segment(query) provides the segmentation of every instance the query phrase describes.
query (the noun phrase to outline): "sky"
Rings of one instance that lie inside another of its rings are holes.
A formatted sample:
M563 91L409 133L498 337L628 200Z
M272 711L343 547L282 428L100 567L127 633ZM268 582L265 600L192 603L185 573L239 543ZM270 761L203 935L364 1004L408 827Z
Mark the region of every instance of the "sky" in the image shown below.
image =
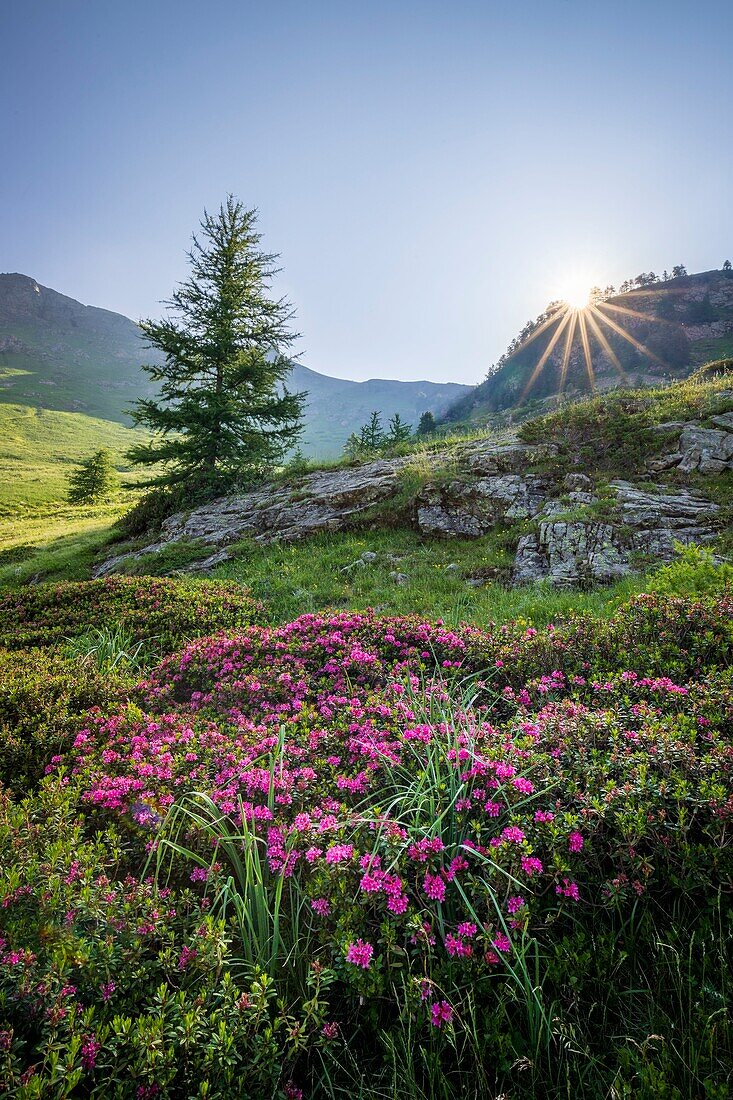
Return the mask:
M584 285L618 283L628 276L685 263L689 271L711 269L733 255L733 0L387 0L257 0L84 0L0 0L0 271L20 271L69 296L137 318L162 316L161 303L187 274L185 253L204 208L215 210L229 191L258 212L264 247L281 255L277 290L295 306L301 362L323 373L360 380L373 377L478 383L524 323L549 302Z

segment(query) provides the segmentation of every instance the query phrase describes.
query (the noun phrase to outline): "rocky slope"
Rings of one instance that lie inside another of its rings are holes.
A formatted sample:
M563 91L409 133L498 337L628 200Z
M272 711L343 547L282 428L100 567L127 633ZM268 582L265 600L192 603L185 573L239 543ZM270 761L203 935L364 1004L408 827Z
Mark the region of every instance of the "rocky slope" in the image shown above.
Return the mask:
M478 439L446 450L320 471L290 482L266 484L254 491L226 497L189 512L171 516L164 524L159 539L142 548L108 559L96 571L97 576L120 570L179 543L197 543L202 551L194 569L205 572L228 558L233 544L248 538L262 543L299 540L318 532L343 530L396 519L428 537L484 538L499 532L514 543L513 583L520 584L545 579L557 586L587 585L615 580L650 562L670 561L677 543L704 543L714 539L721 525L721 507L703 490L682 484L679 478L720 476L733 470L733 410L705 421L669 422L655 425L661 447L654 448L637 479L591 477L560 460L558 443L527 444L514 437ZM733 391L719 394L733 407Z
M0 274L0 402L78 413L129 424L128 409L138 397L153 395L148 376L140 368L140 363L160 361L146 346L138 326L121 314L84 305L21 274ZM308 392L303 447L313 458L337 457L349 435L367 421L373 409L381 412L385 422L396 413L415 426L425 410L439 415L471 388L457 383L403 382L377 378L362 382L329 377L296 363L289 381L290 389Z

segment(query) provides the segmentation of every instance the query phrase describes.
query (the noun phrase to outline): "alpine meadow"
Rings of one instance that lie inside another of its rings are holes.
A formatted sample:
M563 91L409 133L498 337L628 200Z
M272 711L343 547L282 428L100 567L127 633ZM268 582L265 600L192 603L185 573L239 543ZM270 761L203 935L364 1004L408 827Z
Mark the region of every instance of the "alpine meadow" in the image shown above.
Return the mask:
M40 1L0 11L3 267L0 277L0 1097L39 1100L727 1100L733 1093L733 213L726 183L733 173L733 10L722 0L615 5L371 2L366 5L138 2L94 6Z

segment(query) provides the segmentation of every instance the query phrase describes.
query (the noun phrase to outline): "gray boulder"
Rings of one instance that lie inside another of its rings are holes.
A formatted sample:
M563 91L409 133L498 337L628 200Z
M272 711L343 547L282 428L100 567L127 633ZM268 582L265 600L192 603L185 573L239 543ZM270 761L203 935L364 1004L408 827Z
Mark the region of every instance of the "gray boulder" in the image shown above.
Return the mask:
M497 523L508 520L531 518L539 512L546 499L547 487L545 480L535 476L510 473L476 478L468 481L453 481L444 486L428 485L418 495L416 503L416 521L418 529L424 534L444 536L480 537L494 528Z
M560 502L550 502L543 510L544 519L536 532L524 536L519 540L513 568L513 583L520 584L545 579L557 587L569 587L614 581L632 572L631 555L639 553L662 562L672 560L676 545L709 541L715 536L715 520L720 508L705 497L683 489L670 494L658 486L640 489L625 481L615 481L616 502L614 514L607 522L583 521L568 522L552 518L568 508Z

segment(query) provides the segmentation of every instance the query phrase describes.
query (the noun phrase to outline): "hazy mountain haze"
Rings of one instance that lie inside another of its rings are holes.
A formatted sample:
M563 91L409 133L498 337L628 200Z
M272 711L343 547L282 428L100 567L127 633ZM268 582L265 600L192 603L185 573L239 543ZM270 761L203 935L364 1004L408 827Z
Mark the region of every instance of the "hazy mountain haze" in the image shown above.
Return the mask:
M0 403L70 413L130 425L130 408L139 397L153 396L157 390L140 364L161 362L161 354L147 345L138 327L129 319L111 311L83 304L20 273L0 273ZM470 389L460 384L376 379L359 382L325 375L295 362L288 384L293 391L306 392L302 446L309 457L337 457L350 433L358 431L375 409L381 413L385 429L389 419L397 413L416 428L422 413L428 410L439 416Z

